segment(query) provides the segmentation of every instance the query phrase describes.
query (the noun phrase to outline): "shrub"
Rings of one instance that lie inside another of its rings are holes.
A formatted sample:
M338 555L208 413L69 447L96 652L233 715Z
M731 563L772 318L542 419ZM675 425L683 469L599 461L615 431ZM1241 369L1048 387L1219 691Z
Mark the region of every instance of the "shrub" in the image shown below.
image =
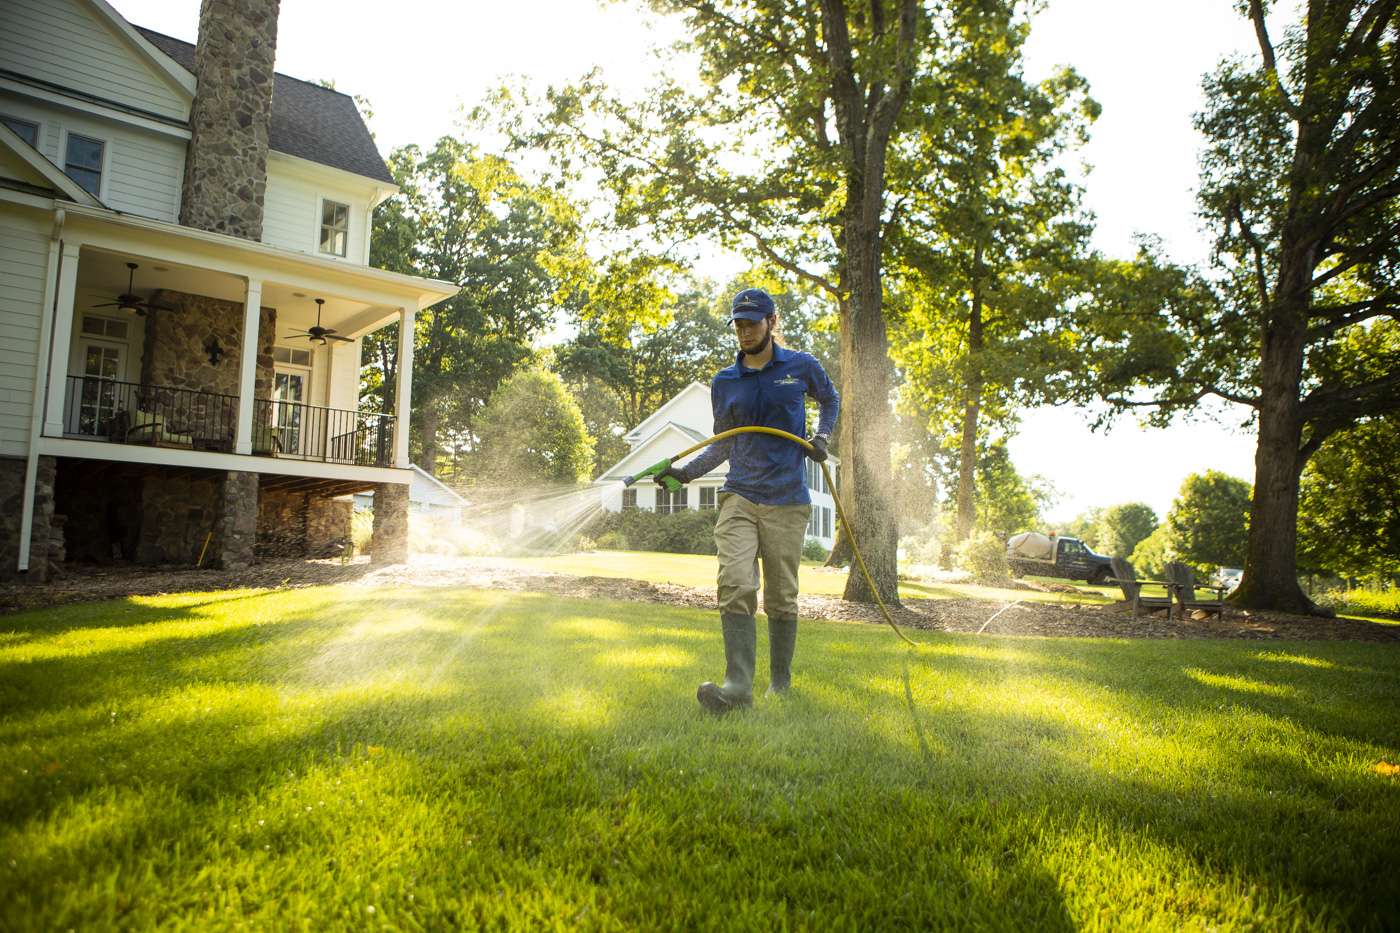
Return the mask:
M805 539L801 554L803 559L814 561L825 561L829 556L830 552L822 543L819 539L810 536Z
M957 547L955 554L955 563L958 568L967 572L978 582L995 584L1009 582L1010 570L1006 555L1006 543L988 531L979 531L974 533Z
M1324 591L1318 594L1315 599L1318 604L1332 609L1341 615L1358 615L1394 619L1400 619L1400 589L1385 590L1367 589L1338 589Z
M648 510L636 509L619 512L604 512L589 523L581 532L594 540L599 548L714 555L716 551L714 529L717 516L717 510L689 510L668 514L659 514Z
M353 552L359 554L365 554L369 552L372 540L373 514L372 510L357 510L352 513L351 525Z

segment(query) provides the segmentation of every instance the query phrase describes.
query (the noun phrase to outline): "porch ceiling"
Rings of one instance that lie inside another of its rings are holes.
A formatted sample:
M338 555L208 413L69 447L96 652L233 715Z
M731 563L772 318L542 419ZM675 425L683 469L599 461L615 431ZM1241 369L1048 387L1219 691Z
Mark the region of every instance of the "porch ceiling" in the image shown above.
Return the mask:
M172 262L156 256L119 253L85 246L80 255L78 287L113 299L127 290L129 278L128 262L136 262L133 293L146 299L159 290L171 290L242 303L246 286L245 279L227 273ZM321 323L347 337L358 337L397 319L398 309L356 300L345 295L323 294L308 286L292 282L266 281L263 286L262 305L277 310L279 339L284 328L307 330L316 320L315 298L325 298Z

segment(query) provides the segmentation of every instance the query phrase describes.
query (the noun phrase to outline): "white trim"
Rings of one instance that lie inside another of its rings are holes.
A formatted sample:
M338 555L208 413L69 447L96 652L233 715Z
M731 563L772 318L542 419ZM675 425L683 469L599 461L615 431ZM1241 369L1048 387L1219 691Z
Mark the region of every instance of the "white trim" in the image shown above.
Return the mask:
M410 465L409 448L412 373L416 311L406 307L400 309L398 335L398 362L396 375L394 445L395 456L394 463L397 468L406 468Z
M60 192L75 202L99 209L106 209L101 201L76 183L37 149L31 146L8 127L0 122L0 142ZM52 208L54 203L50 200L44 206Z
M269 164L276 163L291 174L300 175L303 179L323 184L328 183L370 189L371 206L376 206L401 191L400 186L379 179L269 148L268 156Z
M640 455L642 448L669 431L675 434L680 440L677 451L692 446L697 442L675 422L668 422L658 430L651 434L602 474L596 482L619 481L623 475L628 475L627 467L632 466L634 460L639 462L635 464L638 469L652 465L650 463L640 463ZM726 471L728 466L721 466L718 471Z
M0 90L7 90L20 96L50 104L73 112L96 117L188 141L192 134L187 127L166 122L81 98L74 97L55 91L39 87L8 77L0 76Z
M261 316L262 281L249 276L245 281L242 335L240 358L238 405L234 452L239 455L251 455L252 444L256 375L256 362Z
M26 469L22 503L20 537L17 559L17 572L24 575L28 572L31 546L33 515L36 494L38 449L46 412L46 390L48 379L51 348L51 310L57 301L57 274L62 244L61 240L65 213L61 208L55 212L45 276L40 318L40 330L32 399L30 431L26 453Z
M458 493L416 464L410 463L409 467L414 473L450 496L459 503L461 507L467 507L471 504ZM441 506L447 509L448 506Z
M87 0L90 6L100 14L154 66L169 80L192 97L196 90L195 76L144 38L132 25L104 0Z
M411 471L405 469L360 466L315 460L307 460L127 444L98 442L84 439L41 437L38 446L41 455L140 463L216 470L279 474L312 478L402 484L411 482Z

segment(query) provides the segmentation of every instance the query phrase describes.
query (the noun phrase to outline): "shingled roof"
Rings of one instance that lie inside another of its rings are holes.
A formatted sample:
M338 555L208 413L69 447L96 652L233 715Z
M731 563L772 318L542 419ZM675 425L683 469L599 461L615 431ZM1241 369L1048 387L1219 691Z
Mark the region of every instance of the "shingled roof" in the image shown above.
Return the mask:
M269 145L271 149L390 184L394 182L352 98L340 92L276 72L274 79ZM139 26L135 26L141 35L162 52L193 74L195 62L195 45Z

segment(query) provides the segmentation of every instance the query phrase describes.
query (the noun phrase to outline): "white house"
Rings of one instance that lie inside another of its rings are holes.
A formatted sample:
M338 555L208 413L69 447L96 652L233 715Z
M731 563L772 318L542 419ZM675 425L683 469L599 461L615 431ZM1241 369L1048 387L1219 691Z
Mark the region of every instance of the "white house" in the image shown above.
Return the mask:
M369 267L372 211L398 191L350 96L274 72L277 0L204 0L197 45L131 25L104 0L6 0L0 39L0 574L41 579L65 558L245 564L257 553L306 552L348 533L350 492L378 489L376 558L394 559L403 552L413 328L416 313L456 293L457 286ZM384 326L395 328L400 346L395 412L379 413L358 407L361 339Z
M692 383L663 405L624 437L632 448L623 458L603 473L597 481L603 508L612 511L637 508L667 513L684 509L715 509L717 493L727 477L728 463L723 464L704 477L696 479L674 496L648 478L627 489L620 484L623 477L634 474L661 460L704 440L713 434L713 417L709 388L699 383ZM833 546L836 522L834 503L819 466L804 459L806 480L813 506L808 536L817 538L827 548ZM826 462L835 480L838 474L839 459L831 455ZM688 456L677 465L690 461Z
M425 515L438 519L460 520L462 512L470 503L458 493L417 465L409 464L413 475L409 485L408 502L408 513ZM375 496L373 490L354 494L354 506L356 510L372 510Z

